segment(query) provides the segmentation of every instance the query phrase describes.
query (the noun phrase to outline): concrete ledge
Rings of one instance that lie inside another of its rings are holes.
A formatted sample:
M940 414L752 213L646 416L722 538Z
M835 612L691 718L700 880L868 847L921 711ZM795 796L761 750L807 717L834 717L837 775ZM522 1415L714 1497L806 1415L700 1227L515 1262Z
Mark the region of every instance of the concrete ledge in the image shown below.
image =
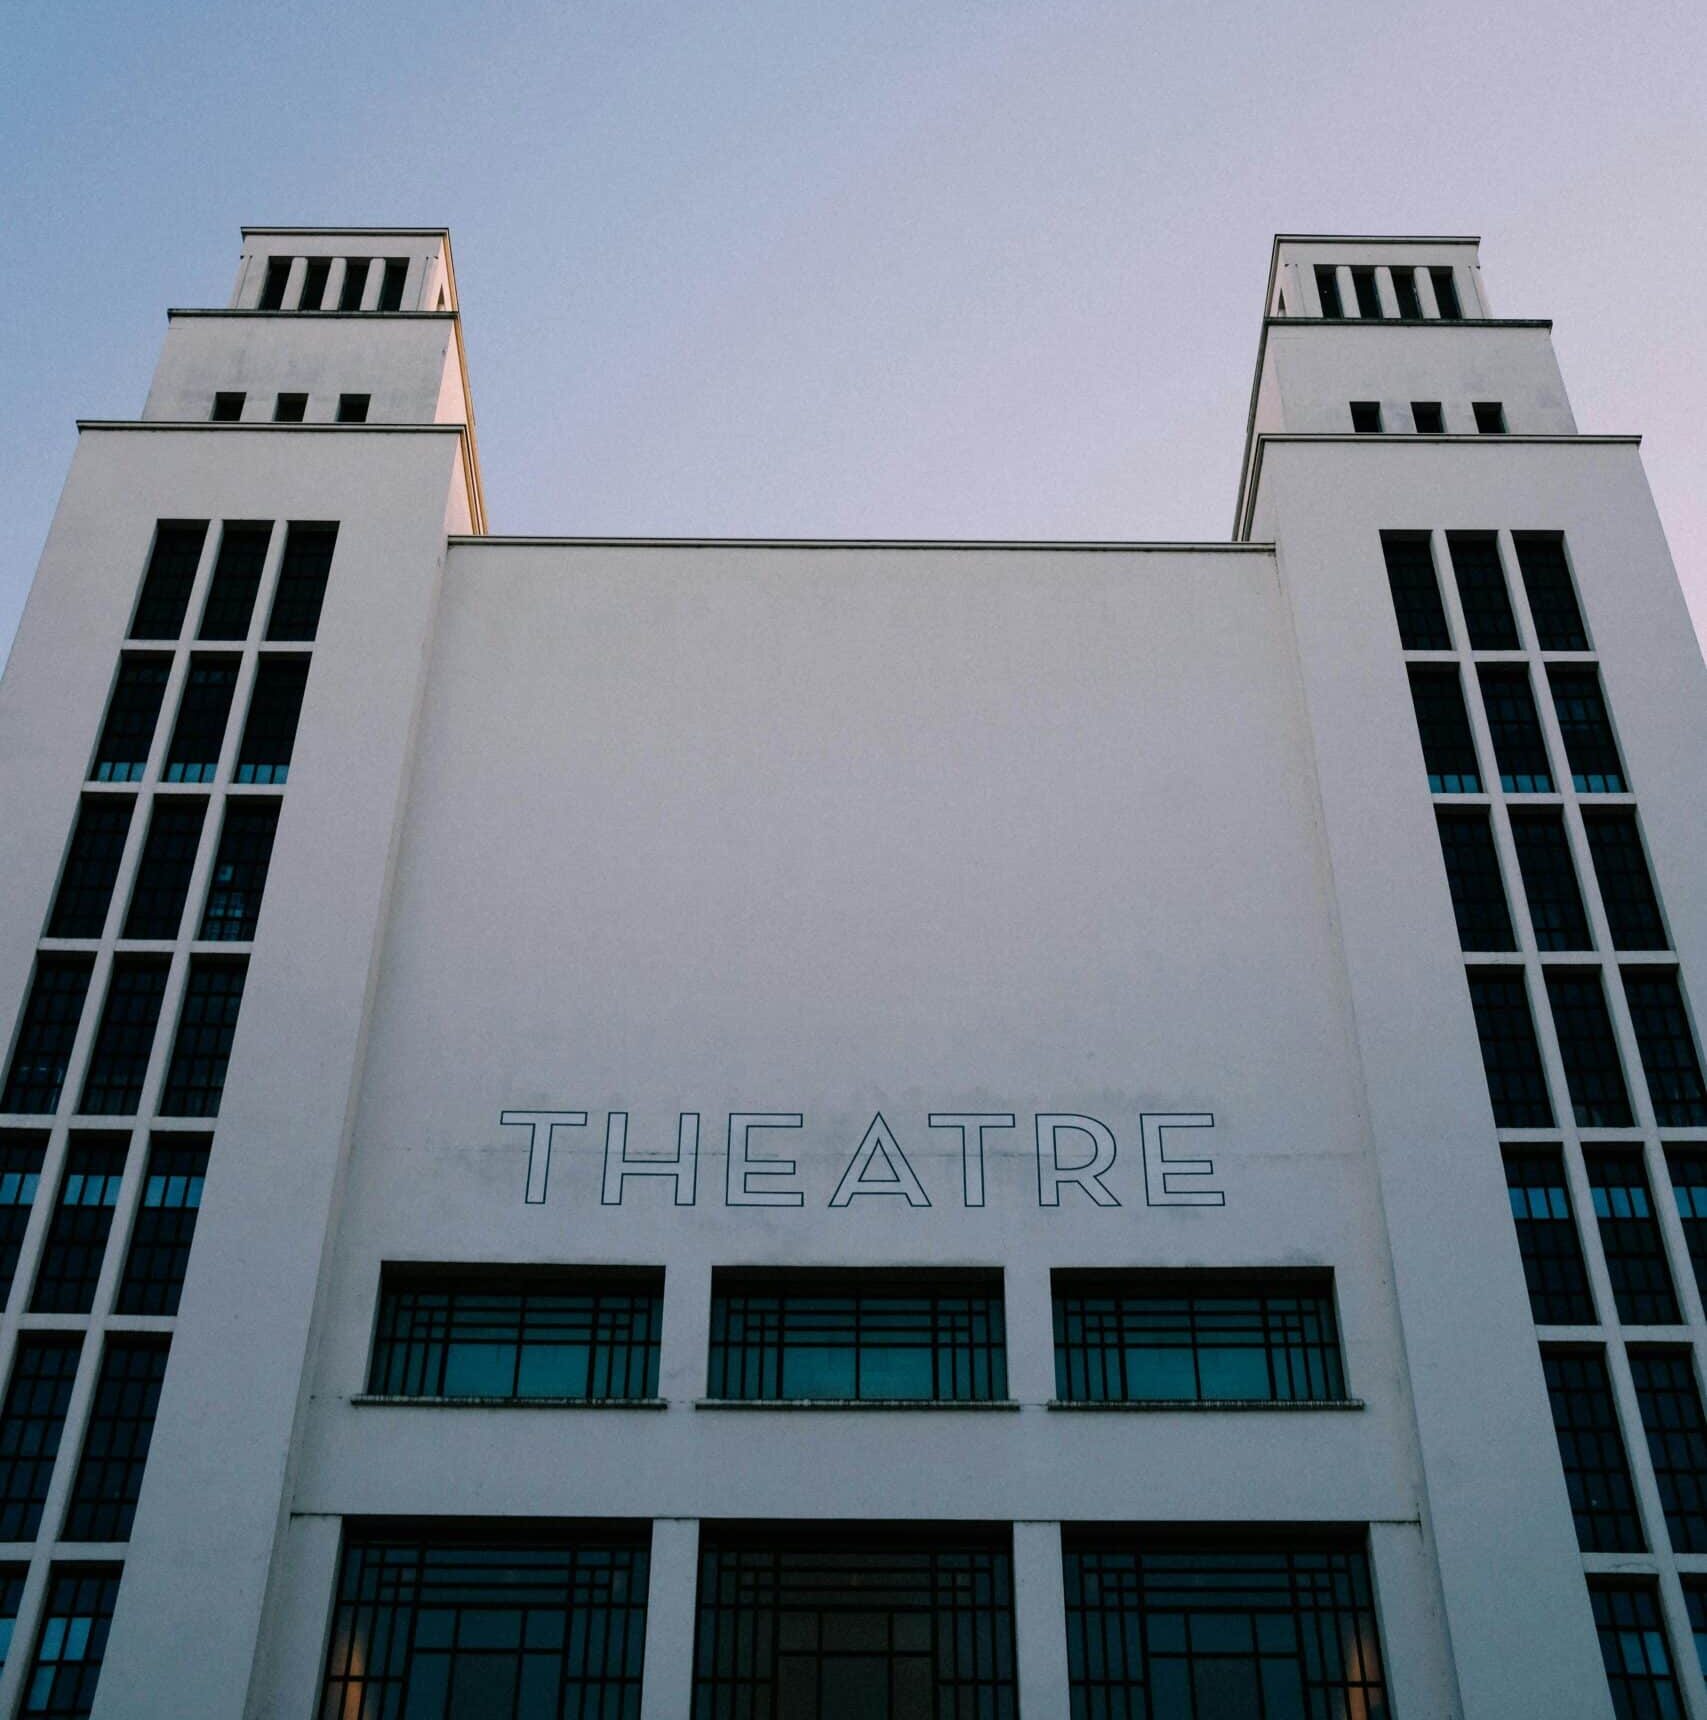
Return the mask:
M695 1410L784 1412L797 1411L867 1411L986 1412L1018 1411L1023 1405L1011 1399L966 1401L881 1398L877 1399L728 1399L703 1398L694 1401Z
M1242 1412L1361 1411L1367 1407L1362 1399L1347 1398L1334 1400L1258 1400L1236 1399L1098 1401L1050 1400L1045 1407L1052 1411L1087 1412L1095 1413Z
M657 1398L632 1399L622 1398L599 1399L562 1397L430 1397L357 1394L348 1399L351 1404L360 1407L391 1407L422 1408L623 1410L662 1411L669 1407L668 1400Z

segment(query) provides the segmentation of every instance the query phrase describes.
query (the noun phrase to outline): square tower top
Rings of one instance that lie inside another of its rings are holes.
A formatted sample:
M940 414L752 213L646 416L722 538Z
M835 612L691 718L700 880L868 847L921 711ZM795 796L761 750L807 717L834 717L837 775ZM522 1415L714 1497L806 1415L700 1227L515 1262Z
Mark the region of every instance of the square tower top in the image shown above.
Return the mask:
M242 259L228 308L272 312L318 312L455 313L457 297L448 230L441 228L334 228L244 227Z

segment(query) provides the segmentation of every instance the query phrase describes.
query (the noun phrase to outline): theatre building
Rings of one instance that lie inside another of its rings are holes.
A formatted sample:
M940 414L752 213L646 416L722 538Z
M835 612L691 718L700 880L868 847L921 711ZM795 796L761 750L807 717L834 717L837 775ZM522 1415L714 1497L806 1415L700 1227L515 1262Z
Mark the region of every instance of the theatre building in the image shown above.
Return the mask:
M1279 237L1272 251L1232 535L1215 544L508 539L488 532L450 243L442 230L248 229L228 306L175 310L139 417L85 422L0 692L0 1715L196 1720L1061 1720L1707 1720L1707 1113L1697 1016L1707 992L1707 680L1633 436L1578 431L1543 320L1495 315L1472 239Z

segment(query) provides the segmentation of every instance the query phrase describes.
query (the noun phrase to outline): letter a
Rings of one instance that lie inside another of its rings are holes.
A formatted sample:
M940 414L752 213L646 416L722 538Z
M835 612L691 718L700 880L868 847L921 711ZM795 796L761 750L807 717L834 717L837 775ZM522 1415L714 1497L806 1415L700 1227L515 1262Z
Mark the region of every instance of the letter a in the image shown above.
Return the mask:
M929 1207L931 1203L883 1115L878 1112L855 1152L829 1204L832 1208L847 1207L859 1195L903 1195L910 1207ZM873 1162L881 1154L888 1175L867 1177Z

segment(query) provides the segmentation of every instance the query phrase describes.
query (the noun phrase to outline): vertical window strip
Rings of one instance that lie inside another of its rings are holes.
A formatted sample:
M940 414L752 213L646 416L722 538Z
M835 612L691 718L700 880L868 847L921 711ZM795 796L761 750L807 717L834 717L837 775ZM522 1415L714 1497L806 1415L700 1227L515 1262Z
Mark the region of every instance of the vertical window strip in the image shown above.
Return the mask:
M171 1133L156 1136L151 1143L142 1193L132 1231L129 1251L116 1305L118 1314L172 1317L177 1314L205 1181L212 1139Z
M279 800L245 797L229 799L198 936L205 941L251 941L255 935L281 807Z
M208 521L162 521L157 524L155 539L130 630L131 638L151 640L176 640L181 633L208 528Z
M1434 565L1428 534L1413 532L1383 532L1380 538L1402 646L1405 650L1450 650L1451 638Z
M223 526L218 555L198 631L199 640L238 641L247 638L273 528L270 522L229 521Z
M1623 793L1628 789L1598 673L1594 668L1575 668L1553 664L1547 672L1574 787L1580 793Z
M1689 1350L1634 1349L1629 1353L1632 1375L1655 1477L1673 1549L1681 1553L1707 1552L1707 1424Z
M1653 1582L1590 1576L1587 1584L1617 1720L1671 1720L1685 1713L1673 1670L1655 1586Z
M1671 1145L1666 1148L1667 1165L1675 1202L1698 1289L1707 1303L1707 1147Z
M1601 1352L1543 1348L1542 1360L1559 1449L1580 1546L1584 1552L1644 1551L1646 1546L1606 1363Z
M217 1116L244 988L246 963L224 959L198 958L192 961L173 1050L159 1109L161 1115L199 1117Z
M1410 665L1408 673L1430 792L1435 793L1480 793L1482 786L1476 752L1456 668L1436 669Z
M309 642L315 638L323 604L338 533L337 523L295 521L288 524L283 555L266 632L268 642Z
M170 967L166 959L122 956L115 960L78 1107L87 1115L134 1115L140 1102Z
M1557 533L1514 532L1513 541L1539 647L1545 651L1587 651L1589 642L1565 554L1562 536Z
M1598 969L1545 968L1545 980L1559 1052L1564 1067L1575 1120L1580 1127L1628 1127L1633 1121L1627 1087Z
M1497 667L1483 664L1477 672L1503 791L1510 793L1549 793L1554 785L1544 737L1526 667Z
M127 653L122 656L90 772L91 780L102 782L133 782L143 777L169 675L170 657Z
M84 1134L71 1136L59 1195L39 1261L30 1308L33 1313L91 1313L122 1182L130 1137L120 1134Z
M80 1334L23 1332L18 1339L4 1403L0 1408L0 1540L18 1542L34 1540L38 1532L71 1398L82 1342Z
M1632 951L1662 950L1669 947L1660 906L1647 862L1635 813L1622 811L1585 814L1584 827L1614 948Z
M0 1310L7 1304L33 1206L38 1193L48 1137L46 1131L22 1130L0 1130Z
M51 1571L46 1604L21 1712L35 1720L85 1720L92 1711L120 1583L120 1566L54 1565Z
M1459 813L1436 809L1439 835L1461 948L1467 951L1510 951L1517 948L1489 816L1486 812Z
M49 1115L57 1109L92 973L92 958L85 956L40 956L21 1018L5 1088L0 1094L0 1112Z
M47 929L49 938L99 938L102 934L136 803L133 795L95 794L82 798Z
M235 779L240 784L284 784L288 777L309 667L307 655L263 655L258 667L240 747Z
M1661 1127L1707 1127L1707 1087L1676 971L1633 967L1622 970L1624 989L1655 1115Z
M1506 1181L1533 1317L1539 1325L1590 1325L1596 1319L1591 1288L1559 1147L1508 1148L1504 1155Z
M1629 1324L1677 1324L1681 1317L1666 1256L1662 1231L1653 1208L1641 1148L1586 1148L1584 1154L1606 1264L1620 1319Z
M1553 1115L1522 970L1493 968L1469 970L1467 976L1496 1126L1503 1128L1553 1127Z
M1517 650L1520 641L1494 533L1482 532L1448 532L1447 542L1471 648L1478 651Z
M208 804L202 796L164 795L156 797L123 930L124 938L142 940L173 940L178 936Z
M117 1542L128 1541L140 1492L168 1356L167 1342L155 1337L114 1336L107 1341L61 1537L64 1541Z
M167 782L210 782L215 777L241 661L233 655L192 655L167 755L164 778Z
M1511 826L1537 948L1543 951L1591 949L1592 938L1561 812L1539 813L1512 813Z

